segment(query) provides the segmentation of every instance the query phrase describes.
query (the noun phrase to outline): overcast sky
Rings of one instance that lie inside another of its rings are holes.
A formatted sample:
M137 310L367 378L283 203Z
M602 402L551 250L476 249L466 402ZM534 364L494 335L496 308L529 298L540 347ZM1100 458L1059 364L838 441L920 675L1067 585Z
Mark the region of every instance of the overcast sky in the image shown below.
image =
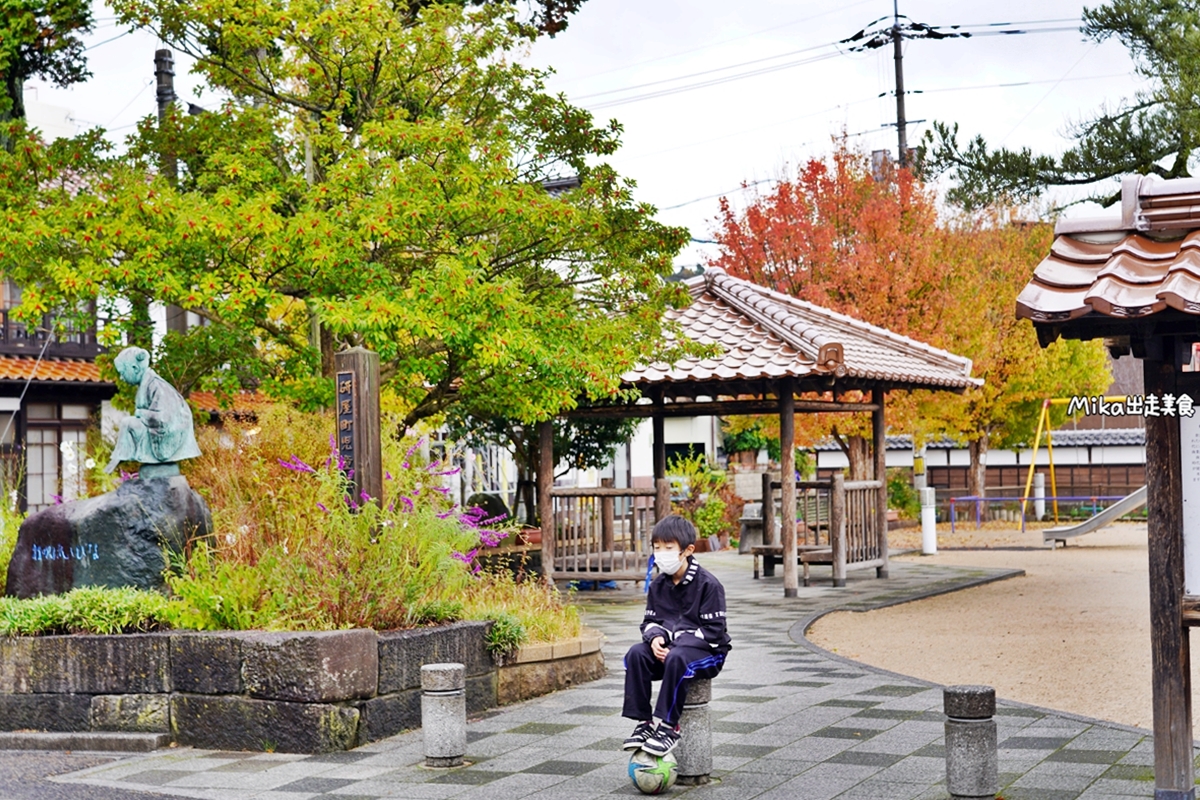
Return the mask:
M527 60L556 70L548 86L594 112L600 122L615 117L625 126L624 147L612 160L619 172L638 181L637 197L659 206L661 221L688 227L696 239L709 239L722 192L741 200L743 181L768 181L831 149L831 138L844 131L864 150L896 149L896 129L880 127L895 119L893 58L890 47L865 53L841 53L829 45L892 13L892 0L607 0L588 0L562 35L536 43ZM1139 85L1124 49L1116 42L1094 45L1075 29L1084 4L1075 0L1010 0L1000 11L995 3L900 0L900 14L931 25L1021 23L1017 28L1068 28L1052 32L906 42L904 68L909 116L909 143L915 143L933 120L957 122L965 137L980 133L992 143L1058 153L1067 145L1069 124L1132 95ZM26 98L69 109L81 129L99 123L122 137L140 117L154 113L153 54L159 43L144 32L120 36L109 9L97 2L97 30L88 38L91 82L64 90L34 80ZM713 247L695 243L678 257L681 267L698 263ZM177 66L177 87L187 100L195 97L186 61ZM698 82L712 85L679 91ZM760 74L724 80L754 70Z

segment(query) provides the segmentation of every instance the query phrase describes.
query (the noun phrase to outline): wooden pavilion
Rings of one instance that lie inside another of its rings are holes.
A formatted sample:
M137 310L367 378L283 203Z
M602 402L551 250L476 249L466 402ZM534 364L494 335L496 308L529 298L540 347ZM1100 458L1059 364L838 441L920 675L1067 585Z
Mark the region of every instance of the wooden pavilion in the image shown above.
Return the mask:
M1058 339L1103 339L1114 357L1129 353L1142 360L1145 394L1124 410L1145 416L1148 527L1156 800L1195 800L1192 723L1189 626L1200 624L1200 418L1193 408L1200 395L1200 180L1129 176L1122 183L1121 217L1059 221L1051 249L1017 299L1017 316L1031 320L1044 347Z
M872 421L874 480L854 484L860 500L847 505L848 521L871 542L859 566L875 566L879 578L888 576L885 453L885 398L888 391L922 389L960 392L983 382L971 377L971 361L923 343L709 268L703 275L688 282L692 305L665 314L691 341L717 345L721 353L711 358L685 358L673 364L655 363L639 367L622 376L626 387L638 389L639 400L623 405L585 406L569 412L571 417L594 418L652 418L654 489L611 488L567 489L553 487L552 425L544 422L540 427L539 514L542 521L542 561L548 579L643 579L647 569L649 526L670 511L664 436L665 417L779 413L782 451L781 520L785 597L797 596L797 485L794 460L794 415L798 413L870 413ZM839 400L855 389L870 398L864 402ZM831 399L798 399L813 394Z

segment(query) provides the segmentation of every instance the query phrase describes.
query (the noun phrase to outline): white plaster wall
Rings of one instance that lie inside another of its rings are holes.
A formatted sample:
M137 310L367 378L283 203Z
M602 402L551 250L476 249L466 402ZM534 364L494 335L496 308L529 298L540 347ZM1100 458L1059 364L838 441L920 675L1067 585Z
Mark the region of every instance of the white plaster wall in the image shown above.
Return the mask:
M1009 450L989 450L987 457L987 462L989 466L1009 466L1018 464L1018 455L1015 451Z
M638 426L630 445L630 453L631 475L637 477L653 476L653 429L651 420L645 418Z
M716 453L714 445L712 427L712 417L682 417L664 419L664 440L666 444L681 444L696 443L703 444L707 455L713 457Z
M36 95L30 96L30 87L27 87L24 100L26 108L26 118L29 125L38 129L47 141L53 141L60 138L68 138L73 137L77 134L79 126L76 124L73 111L68 108L40 102L36 99Z
M719 426L715 417L706 416L702 417L690 417L668 418L664 420L664 444L702 444L708 457L715 458L717 453ZM630 454L631 476L636 477L653 477L653 425L651 419L645 419L639 425L630 445Z
M849 467L849 461L845 454L840 450L834 451L818 451L817 469L843 469Z
M103 400L101 403L101 413L100 417L101 435L107 440L111 442L115 442L120 423L130 416L128 413L114 408L110 400Z
M1145 464L1146 459L1144 446L1108 446L1104 447L1094 447L1092 455L1094 464L1108 464L1112 465L1133 464Z

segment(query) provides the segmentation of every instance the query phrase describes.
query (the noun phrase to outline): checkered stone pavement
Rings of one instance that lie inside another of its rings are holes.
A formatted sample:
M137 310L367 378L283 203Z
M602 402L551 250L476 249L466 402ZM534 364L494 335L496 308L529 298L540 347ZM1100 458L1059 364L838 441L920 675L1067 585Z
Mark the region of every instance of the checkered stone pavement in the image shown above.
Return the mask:
M799 598L784 600L780 578L752 581L749 560L730 553L701 555L701 559L726 585L733 649L721 676L713 681L713 781L705 786L672 790L693 800L868 800L942 800L946 794L941 687L851 662L807 643L802 633L812 619L834 608L870 609L1009 577L1017 572L893 562L890 580L875 580L873 571L852 573L847 588L802 587ZM374 798L497 800L533 799L570 800L638 794L626 777L627 754L619 748L633 723L620 717L624 651L637 640L643 600L637 589L578 593L588 624L606 633L607 678L492 712L468 724L468 766L446 770L424 769L420 731L409 732L349 752L315 756L174 749L125 758L55 779L63 782L134 789L209 800L346 800ZM1002 793L1005 800L1111 800L1153 797L1152 740L1141 730L1002 701L997 712Z

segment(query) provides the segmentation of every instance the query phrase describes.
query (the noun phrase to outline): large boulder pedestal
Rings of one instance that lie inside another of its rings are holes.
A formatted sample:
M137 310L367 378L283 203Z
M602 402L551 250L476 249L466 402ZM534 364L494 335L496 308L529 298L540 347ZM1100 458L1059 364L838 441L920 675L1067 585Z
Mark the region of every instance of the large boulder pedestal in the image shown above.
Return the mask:
M191 540L211 534L211 515L204 500L188 484L185 477L175 477L139 478L127 481L116 490L96 497L62 504L34 513L21 525L15 550L9 565L5 594L22 598L61 593L83 586L132 587L156 590L164 585L163 575L169 553L182 553Z

